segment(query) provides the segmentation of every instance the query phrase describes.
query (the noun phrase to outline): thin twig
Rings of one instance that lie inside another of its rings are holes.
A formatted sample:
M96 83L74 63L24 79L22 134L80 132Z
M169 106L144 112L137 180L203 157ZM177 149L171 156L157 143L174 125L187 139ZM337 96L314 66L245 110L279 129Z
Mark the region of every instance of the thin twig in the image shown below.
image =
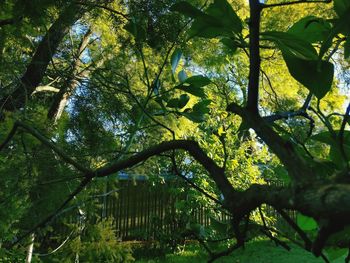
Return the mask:
M269 8L281 6L285 6L297 4L301 4L316 3L330 3L333 1L331 0L315 0L311 1L305 0L298 0L294 1L282 3L268 4L263 4L262 8Z

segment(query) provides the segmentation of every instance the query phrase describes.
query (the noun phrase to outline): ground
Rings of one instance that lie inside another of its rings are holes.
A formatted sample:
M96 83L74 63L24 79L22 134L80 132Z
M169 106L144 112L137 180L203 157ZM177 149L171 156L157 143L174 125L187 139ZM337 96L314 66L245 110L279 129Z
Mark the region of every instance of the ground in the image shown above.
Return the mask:
M292 250L289 252L280 247L276 247L274 243L268 240L258 240L247 243L246 248L235 251L231 256L221 258L215 262L219 263L292 263L300 262L301 263L320 263L325 262L319 258L316 258L311 254L292 244L288 244L291 246ZM149 259L135 260L139 263L154 263L158 262L171 263L198 263L207 261L207 256L196 247L191 246L187 248L186 247L184 252L171 255L167 255L165 259ZM339 263L344 262L344 256L330 261L333 263Z

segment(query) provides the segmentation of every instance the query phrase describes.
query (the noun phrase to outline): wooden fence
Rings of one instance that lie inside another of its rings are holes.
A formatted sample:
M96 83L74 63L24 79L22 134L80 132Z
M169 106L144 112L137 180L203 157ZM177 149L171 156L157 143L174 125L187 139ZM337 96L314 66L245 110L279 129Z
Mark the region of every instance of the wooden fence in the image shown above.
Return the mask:
M180 214L176 207L176 201L182 199L186 199L186 195L175 195L170 192L168 184L154 186L146 181L121 180L118 184L119 186L117 197L113 196L108 196L104 201L105 204L101 211L101 215L113 219L117 231L117 235L123 240L146 240L153 239L160 231L163 233L169 233L185 228L184 220L181 220L183 215ZM202 205L198 205L195 209L191 209L190 216L193 221L202 225L206 226L210 225L212 219L207 208ZM220 211L217 215L219 220L224 221L230 220L230 216Z
M135 180L125 179L118 182L117 195L109 195L100 199L101 208L99 218L108 218L113 220L118 238L122 240L150 240L159 238L159 234L167 234L178 233L184 230L188 221L188 216L186 219L186 212L193 222L205 226L210 226L213 220L213 214L215 214L215 221L228 222L232 217L223 211L213 211L202 205L197 205L195 208L191 207L190 211L181 212L181 209L177 209L176 204L181 200L187 201L186 194L180 195L171 194L169 185L174 186L178 185L179 181L167 181L166 183L153 185L147 180ZM266 207L265 210L269 216L276 218L275 227L286 234L291 234L291 229L275 210L271 207ZM96 222L96 216L92 215L87 218L88 223ZM295 221L295 212L290 210L289 215ZM72 222L76 222L76 216L72 216ZM62 228L59 232L65 231ZM180 182L180 186L184 186Z

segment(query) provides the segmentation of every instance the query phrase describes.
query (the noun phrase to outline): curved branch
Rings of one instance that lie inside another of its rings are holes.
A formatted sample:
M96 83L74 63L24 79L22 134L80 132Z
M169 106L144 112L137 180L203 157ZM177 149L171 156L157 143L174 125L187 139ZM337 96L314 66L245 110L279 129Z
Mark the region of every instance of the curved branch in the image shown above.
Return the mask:
M208 171L211 177L215 182L221 192L222 192L226 199L229 199L234 191L232 186L225 175L224 170L219 166L210 158L207 155L203 150L198 144L197 142L188 140L175 140L164 142L159 144L134 155L126 159L114 162L106 165L94 171L94 177L104 177L117 172L124 169L129 168L141 162L146 160L151 157L172 150L181 149L186 151Z

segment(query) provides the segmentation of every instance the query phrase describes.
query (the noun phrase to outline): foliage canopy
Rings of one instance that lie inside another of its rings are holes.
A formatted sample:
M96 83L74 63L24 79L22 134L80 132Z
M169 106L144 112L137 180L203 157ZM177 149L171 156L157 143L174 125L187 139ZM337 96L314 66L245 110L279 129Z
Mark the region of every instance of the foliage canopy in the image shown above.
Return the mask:
M209 206L222 208L234 217L227 230L234 241L227 251L217 252L209 251L211 261L244 245L251 232L258 230L281 245L265 221L262 208L266 204L275 208L299 235L295 242L301 242L304 248L327 261L324 247L348 245L350 217L350 107L348 94L350 45L350 2L346 0L257 1L253 0L175 1L171 0L103 1L3 0L0 15L0 104L1 110L0 145L1 201L0 244L6 250L27 242L32 233L44 238L53 219L64 220L66 210L73 206L81 216L94 210L89 201L115 183L116 173L144 174L158 178L165 174L172 173L185 180L198 192L197 198ZM106 232L104 244L120 249L123 260L131 260L128 249L119 248ZM79 238L73 242L83 250L95 245L93 238L83 244ZM295 224L284 210L296 210L299 214ZM106 249L104 257L117 260L113 250ZM108 229L110 225L102 220L98 227ZM40 243L35 249L49 249ZM249 218L256 221L250 225ZM89 253L84 255L91 260Z

